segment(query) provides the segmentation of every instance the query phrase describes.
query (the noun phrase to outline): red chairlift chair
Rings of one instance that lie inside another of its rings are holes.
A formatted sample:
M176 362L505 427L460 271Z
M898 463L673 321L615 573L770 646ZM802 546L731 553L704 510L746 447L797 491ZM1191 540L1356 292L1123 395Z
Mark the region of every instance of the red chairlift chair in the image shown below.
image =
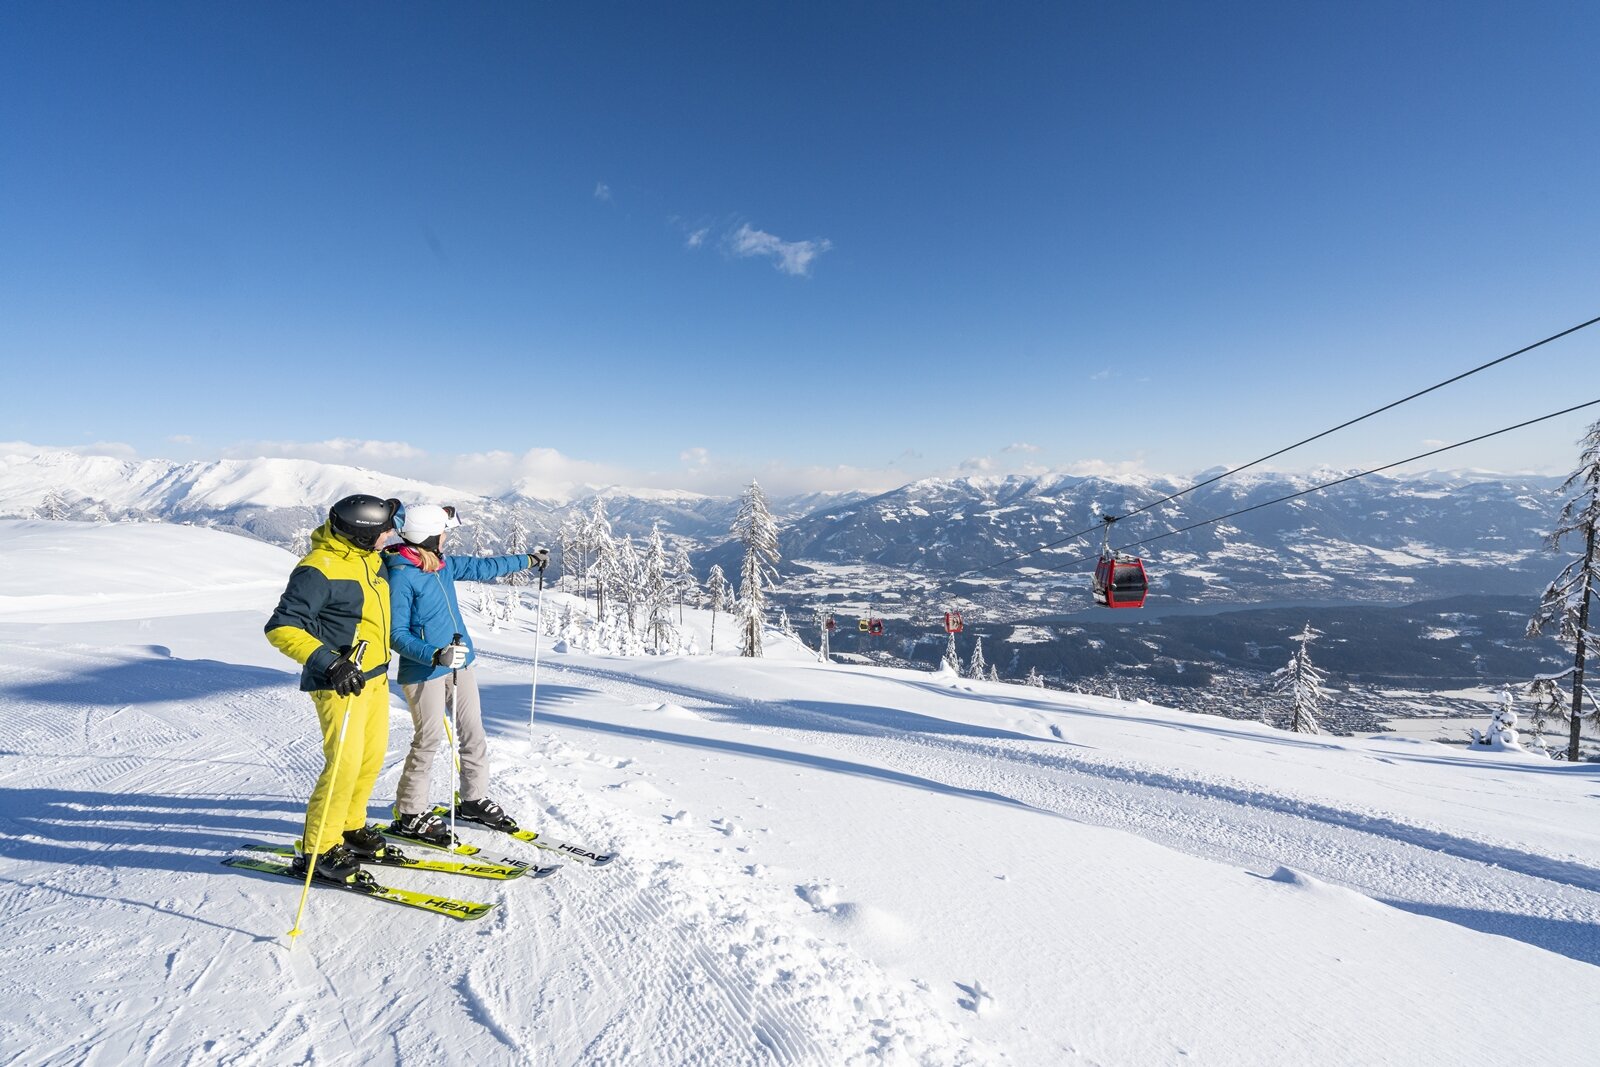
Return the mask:
M964 622L961 612L946 612L944 615L944 621L945 631L951 634L955 634L963 632L964 626Z

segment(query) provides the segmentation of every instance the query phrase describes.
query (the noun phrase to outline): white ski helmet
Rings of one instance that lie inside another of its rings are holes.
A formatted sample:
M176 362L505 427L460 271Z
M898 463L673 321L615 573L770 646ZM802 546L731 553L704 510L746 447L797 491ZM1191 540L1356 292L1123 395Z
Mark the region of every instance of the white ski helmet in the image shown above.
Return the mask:
M400 530L401 537L409 543L419 544L442 533L447 529L463 525L452 507L427 504L407 506L403 511L403 518Z

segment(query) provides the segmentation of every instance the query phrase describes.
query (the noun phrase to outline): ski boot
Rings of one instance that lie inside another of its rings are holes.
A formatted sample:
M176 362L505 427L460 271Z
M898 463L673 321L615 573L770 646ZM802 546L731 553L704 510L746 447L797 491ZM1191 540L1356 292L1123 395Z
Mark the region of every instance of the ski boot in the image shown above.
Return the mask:
M498 831L511 833L517 831L518 825L498 804L486 797L476 800L459 801L456 805L455 811L457 819L479 824Z
M339 844L317 857L313 876L313 880L345 885L358 883L363 872L357 859L347 846ZM298 852L289 869L295 875L304 877L309 858L305 852Z
M365 826L359 829L345 831L343 835L345 846L354 854L358 861L374 861L384 857L387 844L379 828L371 826Z
M400 837L412 839L431 846L448 849L453 846L448 825L444 819L430 811L416 814L397 814L397 818L389 825L388 832Z

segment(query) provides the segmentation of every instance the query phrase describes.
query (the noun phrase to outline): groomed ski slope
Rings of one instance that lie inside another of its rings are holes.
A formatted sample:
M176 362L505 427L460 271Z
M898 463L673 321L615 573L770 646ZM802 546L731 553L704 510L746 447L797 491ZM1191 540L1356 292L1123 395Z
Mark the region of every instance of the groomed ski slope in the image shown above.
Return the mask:
M0 774L0 1062L30 1064L1371 1064L1440 1065L1587 1062L1600 989L1600 768L1398 740L1312 738L1144 705L900 670L824 666L774 634L766 661L731 658L732 628L720 617L717 655L625 658L542 650L538 721L528 730L533 613L496 636L474 619L499 800L536 829L622 853L612 866L502 883L379 868L382 881L501 904L486 920L463 924L339 893L314 894L300 944L285 948L298 887L219 864L243 842L292 840L320 759L308 703L260 628L294 559L273 547L198 528L0 521L0 694L6 715ZM371 815L385 816L411 727L396 690L389 757ZM466 836L499 852L530 848L469 830ZM707 649L708 615L690 619Z

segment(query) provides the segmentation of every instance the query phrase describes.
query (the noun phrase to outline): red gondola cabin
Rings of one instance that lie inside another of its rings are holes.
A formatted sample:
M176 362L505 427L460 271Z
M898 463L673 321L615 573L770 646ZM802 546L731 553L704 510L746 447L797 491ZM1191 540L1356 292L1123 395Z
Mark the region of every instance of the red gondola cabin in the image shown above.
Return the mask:
M1093 594L1096 602L1111 608L1141 608L1146 598L1148 589L1147 576L1141 560L1137 557L1107 554L1100 557L1095 570L1093 580Z

